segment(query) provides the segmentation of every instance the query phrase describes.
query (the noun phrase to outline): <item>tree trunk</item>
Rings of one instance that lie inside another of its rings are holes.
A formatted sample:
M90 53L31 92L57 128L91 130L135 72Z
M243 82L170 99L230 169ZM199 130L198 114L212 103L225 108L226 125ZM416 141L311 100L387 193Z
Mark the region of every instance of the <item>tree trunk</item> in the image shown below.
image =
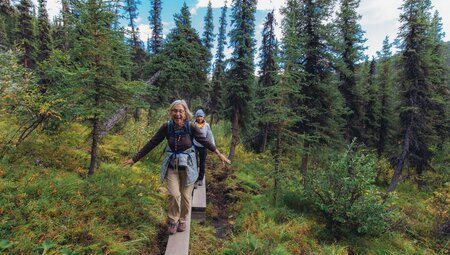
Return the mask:
M266 126L265 125L262 136L262 141L260 149L260 152L264 152L266 150L268 135L268 127Z
M411 122L408 127L407 131L405 134L404 143L402 153L398 160L391 182L386 192L390 192L394 191L399 181L404 163L409 152L411 127Z
M88 174L90 176L94 174L95 167L96 163L97 152L98 140L99 137L98 132L98 120L97 116L94 116L93 125L92 141L91 150L91 157L89 169Z
M141 117L141 112L140 108L137 108L134 110L133 117L135 120L135 121L139 121Z
M237 143L238 143L240 126L239 125L239 110L237 109L235 109L233 113L232 126L232 138L229 155L229 160L232 160L234 156Z

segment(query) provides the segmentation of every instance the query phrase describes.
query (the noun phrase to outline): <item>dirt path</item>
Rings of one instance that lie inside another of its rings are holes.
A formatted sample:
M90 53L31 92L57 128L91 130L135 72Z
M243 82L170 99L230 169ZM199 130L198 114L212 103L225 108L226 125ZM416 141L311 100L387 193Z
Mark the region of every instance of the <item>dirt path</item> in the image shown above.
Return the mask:
M234 174L232 174L232 170L227 167L224 167L221 163L216 160L212 160L208 159L206 168L207 192L207 200L208 206L213 206L208 211L212 211L214 215L206 215L216 230L216 237L222 239L227 238L231 232L231 225L229 224L230 216L230 207L235 201L229 194L234 190L226 186L225 181L228 178L235 178Z

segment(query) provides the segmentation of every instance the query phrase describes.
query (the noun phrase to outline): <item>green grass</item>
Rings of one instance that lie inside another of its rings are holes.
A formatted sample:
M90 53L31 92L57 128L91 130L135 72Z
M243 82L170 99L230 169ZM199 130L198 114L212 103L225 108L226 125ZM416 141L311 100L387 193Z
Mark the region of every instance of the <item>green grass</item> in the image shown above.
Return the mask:
M0 254L47 254L161 254L160 240L166 219L166 185L159 183L159 171L164 143L150 153L145 159L131 167L123 167L120 163L131 156L145 144L163 121L147 124L145 116L141 122L131 121L114 135L106 136L99 150L99 167L91 178L86 176L89 159L89 128L80 124L74 124L63 127L60 133L38 131L18 147L9 146L0 161ZM224 180L224 185L234 191L228 196L237 198L236 203L231 205L229 223L232 227L231 237L224 239L217 239L212 223L201 224L193 223L191 235L191 254L276 254L280 255L291 254L446 254L448 244L435 233L438 216L442 219L448 216L445 187L420 191L413 183L402 181L389 203L395 213L389 230L380 236L350 237L340 240L328 239L324 224L317 215L313 205L303 194L299 172L291 169L297 169L300 155L292 155L293 162L286 166L277 206L273 202L273 160L269 153L256 155L245 150L242 145L238 145L233 163L228 169L231 177ZM229 125L221 123L213 126L217 146L225 153L229 150ZM13 120L2 120L0 124L0 141L4 143L16 128ZM155 119L165 120L165 111L153 112ZM213 215L218 214L209 207L207 212ZM433 193L440 199L433 201Z

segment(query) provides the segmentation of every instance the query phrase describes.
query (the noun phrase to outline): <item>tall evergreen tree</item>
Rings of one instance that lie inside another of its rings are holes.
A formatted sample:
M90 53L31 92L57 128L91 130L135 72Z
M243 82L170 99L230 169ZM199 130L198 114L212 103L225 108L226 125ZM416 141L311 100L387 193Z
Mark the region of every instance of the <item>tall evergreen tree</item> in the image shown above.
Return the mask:
M225 55L224 53L227 42L226 34L227 20L226 13L227 15L227 1L225 0L224 6L222 7L221 14L219 22L219 30L217 42L217 49L215 57L215 61L213 70L212 83L212 89L208 92L210 92L210 99L209 106L211 114L211 124L213 124L215 119L218 122L220 113L222 113L224 109L224 94L225 72Z
M161 75L156 85L159 87L160 102L164 102L168 100L183 98L190 102L193 97L202 95L206 83L207 73L207 60L208 50L202 45L201 40L197 32L191 25L191 15L188 7L185 2L180 12L174 15L174 20L176 25L167 36L167 39L160 53L155 55L150 66L150 73L155 73L161 70Z
M46 7L46 0L39 0L39 9L38 14L39 12L38 21L38 32L39 44L38 61L42 62L43 61L47 59L53 47L52 42L50 30L50 27L48 15Z
M62 9L61 9L63 21L62 31L63 35L63 40L62 47L63 51L67 51L69 48L69 17L70 13L69 6L69 0L63 0L61 1L62 5Z
M21 60L21 62L25 68L33 68L36 60L36 43L34 31L34 25L32 13L33 6L30 0L21 0L18 6L19 14L19 24L18 31L19 47L23 50L23 54Z
M373 56L371 61L367 60L363 63L359 64L357 71L358 77L357 82L357 86L361 88L361 101L363 108L361 112L363 116L361 130L363 131L361 134L361 141L368 146L374 148L377 142L377 132L379 123L380 113L380 104L378 98L378 84L376 79L377 69L377 62Z
M278 79L277 75L279 70L276 58L278 53L278 43L275 34L275 29L276 23L274 17L274 10L270 11L265 18L262 34L262 43L260 49L259 76L258 87L257 85L256 96L258 101L262 101L262 103L258 103L255 109L257 117L257 124L258 130L253 147L257 152L261 152L265 151L271 124L266 117L271 114L273 114L268 112L269 105L265 102L266 93L268 93L268 88L273 87L276 83Z
M246 124L252 123L252 102L254 91L255 82L254 75L254 56L255 38L254 40L255 25L256 0L233 0L231 19L232 29L229 34L230 38L230 42L233 49L232 56L230 60L230 69L228 73L227 94L227 105L231 110L230 118L232 125L232 138L229 156L230 161L234 157L235 149L239 139L240 132L242 128L247 128Z
M128 20L128 24L131 30L129 33L133 50L133 61L135 64L135 70L133 74L133 79L137 79L142 78L143 69L145 57L145 52L142 46L141 40L139 38L139 31L136 26L135 21L138 16L138 4L140 4L140 0L125 0L125 4L124 9L127 15Z
M363 36L364 32L358 22L361 17L356 11L361 0L340 0L340 9L337 14L336 25L338 42L336 48L339 59L336 65L339 72L340 80L339 88L344 98L348 113L346 113L346 121L345 136L348 143L355 137L362 141L362 124L363 116L361 100L361 96L358 91L356 79L356 69L358 62L364 58L363 52L364 48L363 44L366 40Z
M213 38L215 37L214 30L214 24L212 8L211 1L208 2L207 12L204 18L204 30L202 40L203 44L210 52L214 45L213 44L215 39ZM209 57L208 55L208 66L212 65L211 64L212 55L211 52ZM208 72L210 71L210 67L208 67Z
M398 38L401 42L400 47L402 53L401 63L402 73L400 78L402 95L400 113L402 141L402 149L400 154L397 159L397 162L391 182L388 188L389 192L395 190L401 175L402 170L405 163L417 171L419 178L429 165L431 157L430 145L436 141L436 133L433 125L434 121L433 110L432 94L434 89L433 78L430 74L434 64L430 60L430 34L431 0L405 0L401 7L400 21L401 25Z
M1 15L0 18L0 48L6 49L9 44L9 37L7 31L6 27L7 28L5 20L3 17L3 14L0 14Z
M376 146L378 155L382 155L385 151L389 141L391 141L393 137L393 128L396 118L394 115L394 102L393 104L394 96L394 76L392 60L391 44L388 37L386 37L383 42L382 51L378 53L380 65L379 71L377 75L378 92L377 96L380 107L379 113L380 113L378 128L377 142Z
M300 48L301 43L299 39L302 31L300 24L300 16L302 13L299 0L288 0L285 7L281 9L282 15L283 13L282 28L283 37L282 44L282 66L284 75L284 79L289 78L293 84L299 83L294 77L300 78L297 75L301 73L300 68L301 57Z
M150 3L150 11L149 15L150 27L152 31L151 46L151 52L155 54L159 52L161 48L162 44L163 37L162 36L162 30L163 32L161 17L162 5L162 1L160 0L151 0Z
M296 105L294 109L301 114L302 118L295 126L295 131L301 134L304 138L302 159L300 171L305 175L307 168L310 154L318 145L325 144L335 144L339 139L339 132L341 132L341 126L339 115L342 111L342 99L338 92L331 72L330 66L329 37L330 31L329 27L325 24L325 20L329 19L332 13L333 4L333 0L322 0L318 1L302 0L300 3L298 16L299 20L298 26L298 31L300 46L299 58L291 60L294 68L297 63L301 64L301 69L297 71L292 71L292 76L301 77L302 81L297 79L298 95L296 98ZM297 48L291 49L295 52Z
M138 16L138 9L137 5L140 4L140 0L125 0L124 10L126 13L128 21L128 26L129 26L131 30L129 33L131 40L131 44L135 50L139 45L139 37L135 21Z
M70 57L62 59L62 54L57 54L53 57L60 57L63 61L54 61L61 64L53 72L63 72L57 78L53 77L53 82L58 85L49 92L71 98L66 114L75 118L88 121L92 129L91 136L92 140L90 152L91 158L88 174L93 175L96 166L98 149L100 141L100 126L103 121L130 98L130 80L131 58L127 47L123 41L123 37L119 32L112 29L115 17L114 11L108 5L107 1L97 0L72 0L72 15L76 15L72 20L70 35L71 46L67 53Z
M17 17L17 13L16 8L14 8L11 4L9 0L0 0L0 47L6 48L10 48L13 44L14 38L15 40L14 31L15 26L16 28Z
M433 105L432 107L434 118L434 127L439 138L439 144L442 144L447 141L450 136L450 126L449 117L450 108L449 73L449 67L446 63L445 55L445 51L443 39L444 35L441 18L438 11L435 12L431 21L430 33L430 44L429 48L430 52L429 56L432 64L430 67L430 81L432 88L432 101Z

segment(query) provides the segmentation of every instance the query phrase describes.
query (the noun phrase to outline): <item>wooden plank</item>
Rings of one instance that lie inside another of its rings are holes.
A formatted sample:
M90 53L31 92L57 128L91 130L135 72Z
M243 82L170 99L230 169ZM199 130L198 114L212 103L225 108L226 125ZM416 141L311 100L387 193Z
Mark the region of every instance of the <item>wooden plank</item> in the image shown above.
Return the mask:
M204 222L206 219L206 182L204 177L203 181L203 185L196 188L193 193L192 209L192 219L200 222Z
M165 255L188 255L189 253L189 244L190 230L191 212L187 215L186 224L186 230L183 232L178 232L174 234L169 236L168 242L166 248Z
M206 186L205 177L203 180L203 184L202 186L198 186L195 190L194 188L192 203L192 210L195 211L205 211L206 209Z

